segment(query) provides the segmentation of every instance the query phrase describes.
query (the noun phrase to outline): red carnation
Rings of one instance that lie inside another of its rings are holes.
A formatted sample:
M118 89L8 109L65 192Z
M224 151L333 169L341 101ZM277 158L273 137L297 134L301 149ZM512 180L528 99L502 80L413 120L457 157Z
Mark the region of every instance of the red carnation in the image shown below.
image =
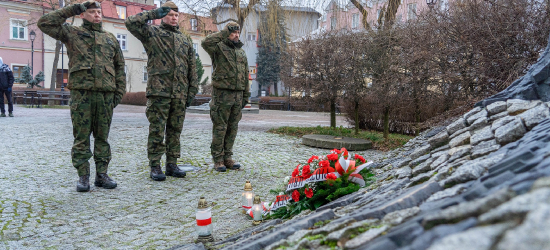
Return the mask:
M343 154L344 158L347 158L348 156L348 151L344 148L342 148L341 151Z
M292 199L296 202L300 201L299 200L300 194L297 190L294 190L292 194Z
M328 160L333 161L339 160L338 159L338 155L336 154L331 154L327 155Z
M306 178L306 179L310 177L311 176L311 172L310 167L309 165L305 165L304 167L303 165L302 172L302 177Z
M341 152L341 151L337 149L333 149L331 152L331 153L340 154Z
M307 198L312 198L313 194L313 190L310 188L306 188L305 190L305 194Z
M367 161L364 159L365 158L357 154L356 153L354 157L356 161L357 160L358 160L362 162L363 163L364 163Z
M328 160L324 160L319 162L319 166L322 168L326 167L330 167L330 164Z
M315 160L319 159L319 157L314 155L307 161L308 163L309 164Z
M292 173L292 177L297 177L299 174L299 169L300 165L297 165L297 166Z
M334 173L331 173L327 174L326 178L330 180L336 180L337 178L335 174Z

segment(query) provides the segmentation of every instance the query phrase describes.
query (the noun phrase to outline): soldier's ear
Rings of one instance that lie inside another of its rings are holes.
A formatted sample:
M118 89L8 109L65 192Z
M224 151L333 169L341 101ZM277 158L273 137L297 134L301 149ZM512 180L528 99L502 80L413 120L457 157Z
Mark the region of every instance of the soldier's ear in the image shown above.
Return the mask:
M84 13L83 11L80 15L79 13L79 17L82 19L83 19Z

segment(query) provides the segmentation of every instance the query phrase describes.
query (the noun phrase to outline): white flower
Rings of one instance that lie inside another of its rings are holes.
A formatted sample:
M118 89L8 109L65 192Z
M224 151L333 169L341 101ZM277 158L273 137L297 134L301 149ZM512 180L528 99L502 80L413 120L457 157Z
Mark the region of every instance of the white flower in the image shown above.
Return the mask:
M292 176L286 176L284 180L284 183L288 183L290 181L291 177Z

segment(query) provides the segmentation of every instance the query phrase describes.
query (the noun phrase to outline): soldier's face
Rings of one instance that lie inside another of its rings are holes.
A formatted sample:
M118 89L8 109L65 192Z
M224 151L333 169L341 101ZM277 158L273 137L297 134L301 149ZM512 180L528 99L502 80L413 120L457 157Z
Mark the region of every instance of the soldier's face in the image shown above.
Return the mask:
M178 24L179 13L173 10L171 10L163 19L162 17L163 22L173 26L177 26Z
M102 19L102 14L101 9L97 8L93 9L88 9L84 12L80 14L80 18L88 20L89 22L96 23L101 23Z
M240 35L240 31L235 31L230 34L228 39L234 42L238 42L239 40Z

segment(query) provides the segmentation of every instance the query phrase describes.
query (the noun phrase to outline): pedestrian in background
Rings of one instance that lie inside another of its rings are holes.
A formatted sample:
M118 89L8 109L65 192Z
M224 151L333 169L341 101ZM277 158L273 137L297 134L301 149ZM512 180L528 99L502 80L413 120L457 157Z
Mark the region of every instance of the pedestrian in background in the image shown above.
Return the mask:
M0 110L1 112L0 117L6 117L5 111L4 96L6 96L8 103L8 108L9 116L13 118L13 108L12 89L14 81L13 73L11 69L10 69L8 65L3 63L3 60L0 56L0 105L1 103Z

